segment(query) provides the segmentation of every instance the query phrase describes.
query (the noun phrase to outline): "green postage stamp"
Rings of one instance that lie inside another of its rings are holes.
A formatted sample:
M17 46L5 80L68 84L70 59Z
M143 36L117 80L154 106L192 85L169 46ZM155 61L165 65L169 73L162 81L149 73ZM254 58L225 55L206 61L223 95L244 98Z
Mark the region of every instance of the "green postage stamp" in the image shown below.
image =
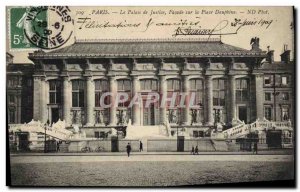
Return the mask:
M41 6L39 7L14 7L9 9L9 34L10 42L9 42L11 50L24 49L40 48L45 49L54 49L62 46L69 40L73 33L73 21L70 9L65 6Z

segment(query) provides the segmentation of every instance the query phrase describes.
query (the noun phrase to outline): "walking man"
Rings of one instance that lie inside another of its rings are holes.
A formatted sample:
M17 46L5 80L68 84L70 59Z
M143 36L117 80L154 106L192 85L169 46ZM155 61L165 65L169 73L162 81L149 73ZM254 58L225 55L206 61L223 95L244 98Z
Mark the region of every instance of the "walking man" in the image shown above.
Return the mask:
M194 155L195 154L194 147L193 145L192 147L192 151L190 152Z
M198 151L198 146L196 146L195 149L195 154L199 154Z
M253 151L253 153L258 154L258 149L257 142L254 142Z
M143 151L143 144L140 140L140 152Z
M57 152L61 151L60 150L60 145L59 147L60 144L58 140L57 145Z
M130 156L131 148L131 146L129 142L127 146L126 146L128 157Z

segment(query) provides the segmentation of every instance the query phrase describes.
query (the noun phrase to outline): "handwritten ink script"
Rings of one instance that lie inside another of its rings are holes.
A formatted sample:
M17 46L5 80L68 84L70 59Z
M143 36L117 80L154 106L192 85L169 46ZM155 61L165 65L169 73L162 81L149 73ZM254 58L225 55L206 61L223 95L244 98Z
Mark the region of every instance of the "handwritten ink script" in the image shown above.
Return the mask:
M129 29L134 32L146 32L153 29L162 28L173 31L170 35L174 37L179 36L200 36L229 35L237 34L240 31L245 28L255 28L268 29L276 20L264 16L270 13L266 10L248 10L244 12L239 12L231 10L188 10L137 10L132 9L115 11L103 9L104 10L92 10L88 15L83 11L77 10L76 15L78 16L76 22L79 30L99 29L103 30L108 29L116 29L120 30L125 29ZM212 14L225 16L230 15L231 19L216 20L208 21L207 16ZM124 15L124 17L118 17L118 19L108 19L110 18L103 19L95 16L99 16L114 15ZM177 19L169 20L165 17L169 15L175 15L180 17ZM249 15L259 15L259 17L238 17L242 14ZM142 16L139 18L146 18L144 19L133 19L138 15ZM232 15L236 15L236 17L232 17ZM189 17L185 16L189 15Z

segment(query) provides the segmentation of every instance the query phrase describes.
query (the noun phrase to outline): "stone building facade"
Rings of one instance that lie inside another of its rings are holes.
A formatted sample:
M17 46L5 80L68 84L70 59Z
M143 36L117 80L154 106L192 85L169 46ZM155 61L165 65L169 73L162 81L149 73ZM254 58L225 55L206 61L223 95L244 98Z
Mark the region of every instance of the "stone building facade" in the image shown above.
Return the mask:
M134 126L147 126L164 124L167 120L171 126L172 132L179 128L185 128L192 137L204 137L209 135L216 122L222 123L224 129L231 127L233 121L238 119L248 124L258 119L271 118L277 121L285 121L292 118L293 94L293 65L290 61L277 63L271 61L272 52L262 51L259 47L259 41L254 39L251 49L248 50L225 44L218 39L212 39L208 41L196 40L165 40L111 40L103 41L83 40L64 48L49 52L37 51L28 55L35 65L33 77L33 119L52 123L60 119L65 120L68 127L76 126L82 128L88 137L101 137L111 128L126 128L126 124L131 121ZM115 107L107 108L102 108L100 104L100 96L107 92L116 93L127 93L132 97L137 93L141 95L144 104L147 93L154 92L167 95L174 92L195 93L197 102L191 107L180 107L178 98L175 99L175 106L159 106L158 102L153 104L148 108L139 107L135 105L130 108L128 102L122 103ZM274 88L266 84L268 75L275 75L275 79L281 78L282 82L275 88L277 102L266 100ZM278 116L270 116L268 106L275 106L276 112L270 112ZM287 91L289 100L278 99L285 97ZM289 107L287 116L285 106ZM282 77L288 74L287 80Z
M6 86L7 94L6 102L7 106L7 122L10 124L18 124L28 122L32 120L33 114L33 80L32 76L33 76L34 65L27 63L22 63L14 64L12 55L6 52L6 59L7 81L7 88Z

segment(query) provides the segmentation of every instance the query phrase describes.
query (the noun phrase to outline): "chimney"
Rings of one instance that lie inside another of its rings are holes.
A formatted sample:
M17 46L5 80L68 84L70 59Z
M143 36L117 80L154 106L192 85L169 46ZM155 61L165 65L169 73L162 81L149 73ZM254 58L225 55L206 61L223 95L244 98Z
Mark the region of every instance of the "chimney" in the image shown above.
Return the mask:
M267 58L266 59L268 62L272 64L274 61L274 50L269 50L269 45L268 47Z
M261 51L261 49L259 47L259 38L257 37L253 37L255 38L251 38L250 44L252 47L252 49L250 50L257 51Z
M285 63L289 63L290 61L290 50L288 50L288 46L286 45L284 45L284 52L280 55L281 57L281 61Z

